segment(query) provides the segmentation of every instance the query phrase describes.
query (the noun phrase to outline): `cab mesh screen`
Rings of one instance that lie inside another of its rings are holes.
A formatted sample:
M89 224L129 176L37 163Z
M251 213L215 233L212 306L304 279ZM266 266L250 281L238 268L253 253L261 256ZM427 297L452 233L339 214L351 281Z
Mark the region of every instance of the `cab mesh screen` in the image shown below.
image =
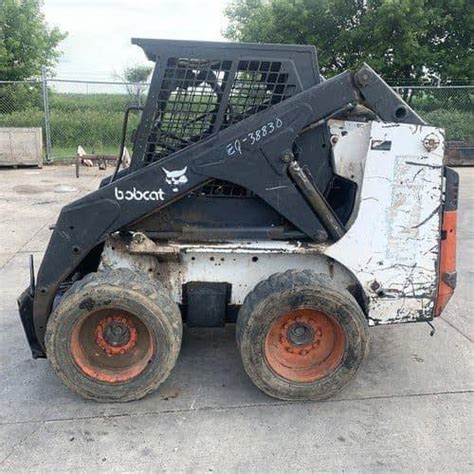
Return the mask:
M200 59L178 58L168 58L154 112L151 132L148 137L145 159L145 165L157 161L172 153L208 137L216 132L284 100L295 93L297 86L288 82L289 75L284 72L281 61ZM227 183L214 181L198 191L207 195L234 196L245 196L247 192L241 188Z

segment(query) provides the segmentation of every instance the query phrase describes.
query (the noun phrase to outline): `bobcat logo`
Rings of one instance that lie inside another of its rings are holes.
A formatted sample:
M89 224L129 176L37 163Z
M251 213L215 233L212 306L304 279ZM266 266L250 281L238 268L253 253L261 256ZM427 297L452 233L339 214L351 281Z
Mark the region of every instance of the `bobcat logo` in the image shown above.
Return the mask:
M171 186L173 192L178 192L178 186L188 183L188 179L185 174L187 170L187 166L181 170L169 171L163 167L162 169L166 176L165 182Z

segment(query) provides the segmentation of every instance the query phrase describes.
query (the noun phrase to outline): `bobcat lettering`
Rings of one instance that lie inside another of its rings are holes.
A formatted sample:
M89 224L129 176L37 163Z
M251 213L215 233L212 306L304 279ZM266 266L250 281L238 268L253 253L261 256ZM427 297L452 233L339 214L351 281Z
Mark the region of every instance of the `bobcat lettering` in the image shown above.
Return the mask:
M131 190L124 191L119 189L115 186L115 198L119 201L125 200L128 201L164 201L164 197L165 193L161 188L157 190L149 191L138 191L135 187Z

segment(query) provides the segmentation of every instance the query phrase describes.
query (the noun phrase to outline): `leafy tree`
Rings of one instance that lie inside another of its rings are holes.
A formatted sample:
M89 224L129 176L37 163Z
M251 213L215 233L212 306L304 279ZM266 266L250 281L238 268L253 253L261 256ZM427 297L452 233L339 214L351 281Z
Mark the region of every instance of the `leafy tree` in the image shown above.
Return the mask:
M135 66L129 67L124 70L123 77L127 82L136 83L140 83L147 82L152 71L152 67L145 65L137 65Z
M129 94L139 105L142 103L144 93L147 87L147 82L151 74L153 68L149 66L145 65L134 65L136 66L127 67L124 71L120 78L128 83L126 87Z
M38 0L0 0L0 80L9 81L19 81L39 76L43 65L52 70L60 55L57 46L66 36L56 28L49 29L41 12L42 2ZM0 84L0 114L10 113L27 108L39 108L41 103L41 89L39 85L27 84Z
M52 70L60 55L58 48L59 43L67 36L57 28L49 28L41 11L43 0L0 0L0 80L25 80L39 75L43 65Z
M474 8L470 0L233 0L225 12L230 22L225 36L238 41L281 43L312 44L317 46L321 70L324 75L330 76L348 68L353 68L366 61L388 80L401 82L425 79L460 80L472 79L474 64L472 50L472 33L474 22Z

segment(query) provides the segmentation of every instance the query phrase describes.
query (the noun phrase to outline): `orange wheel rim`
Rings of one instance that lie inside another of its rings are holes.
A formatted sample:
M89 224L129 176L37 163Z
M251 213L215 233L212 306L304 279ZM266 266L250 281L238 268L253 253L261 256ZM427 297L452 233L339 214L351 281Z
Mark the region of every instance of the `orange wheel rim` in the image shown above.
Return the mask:
M156 353L156 348L149 328L136 316L126 311L106 308L96 311L83 318L73 329L70 340L70 353L77 367L88 377L101 382L110 383L120 383L132 380L143 372Z
M316 309L297 309L285 313L272 324L265 340L265 355L267 363L276 374L290 381L308 383L322 378L330 374L339 366L345 351L345 339L344 332L341 326L335 319Z

